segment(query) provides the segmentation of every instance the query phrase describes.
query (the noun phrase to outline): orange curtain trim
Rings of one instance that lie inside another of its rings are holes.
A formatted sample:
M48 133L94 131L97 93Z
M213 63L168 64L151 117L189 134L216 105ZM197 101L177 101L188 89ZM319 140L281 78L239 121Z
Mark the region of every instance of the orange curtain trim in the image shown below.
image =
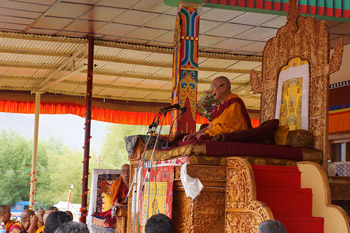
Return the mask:
M113 123L133 125L150 125L156 113L144 112L136 112L120 111L108 109L96 108L92 107L92 119L95 120ZM40 114L72 114L77 115L81 117L85 117L86 107L81 105L70 103L54 103L42 102L40 105ZM14 101L4 100L0 100L0 112L20 113L27 114L35 114L35 102ZM196 124L205 124L210 122L207 119L201 116L197 112L196 117ZM257 127L260 123L260 119L251 119L252 125L253 127ZM165 125L169 125L171 120L170 114L167 114L164 123Z
M341 112L329 114L329 127L328 132L331 133L339 132L344 131L350 131L350 111L344 111L346 112Z

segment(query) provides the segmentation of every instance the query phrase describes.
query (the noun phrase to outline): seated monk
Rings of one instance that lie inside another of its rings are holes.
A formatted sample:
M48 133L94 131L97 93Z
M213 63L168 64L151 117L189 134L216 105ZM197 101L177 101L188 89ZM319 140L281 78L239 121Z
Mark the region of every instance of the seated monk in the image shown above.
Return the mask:
M31 233L36 232L37 228L37 223L38 219L33 210L25 209L21 214L21 220L18 222L14 224L8 229L8 233L17 233L24 232Z
M125 200L128 193L129 187L129 166L128 164L124 164L121 168L121 170L120 177L112 183L110 190L110 194L113 205L118 207L122 206L126 206L126 200ZM99 213L93 213L92 216L105 218L104 222L110 224L115 223L115 217L117 216L112 216L112 211L110 208L109 210Z
M10 207L6 205L0 205L0 224L2 221L5 225L6 233L8 232L8 230L15 222L10 220L11 214Z
M250 119L246 109L245 105L241 99L236 95L231 93L231 86L230 82L228 78L224 76L221 76L214 79L211 85L211 88L213 92L214 98L220 102L219 106L212 116L213 120L209 125L194 133L189 134L183 137L183 143L192 139L199 139L208 136L208 138L215 136L221 133L230 133L237 130L244 130L250 128L252 128Z
M115 180L111 186L110 190L112 202L114 206L126 205L125 200L129 190L129 166L128 164L124 164L121 168L121 170L120 177L116 180Z

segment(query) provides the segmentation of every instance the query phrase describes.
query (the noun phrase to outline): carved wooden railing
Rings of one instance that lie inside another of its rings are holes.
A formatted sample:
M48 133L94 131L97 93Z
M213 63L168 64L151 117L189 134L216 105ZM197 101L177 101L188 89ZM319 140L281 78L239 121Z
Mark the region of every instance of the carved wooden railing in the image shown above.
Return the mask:
M126 233L127 221L127 217L128 213L125 207L121 206L120 208L119 206L116 215L116 224L115 233Z
M256 233L259 225L262 222L269 219L274 219L272 212L266 204L256 200L256 190L254 173L251 166L247 160L237 157L231 157L227 159L226 182L226 214L225 227L227 233L243 233L247 232L252 233Z

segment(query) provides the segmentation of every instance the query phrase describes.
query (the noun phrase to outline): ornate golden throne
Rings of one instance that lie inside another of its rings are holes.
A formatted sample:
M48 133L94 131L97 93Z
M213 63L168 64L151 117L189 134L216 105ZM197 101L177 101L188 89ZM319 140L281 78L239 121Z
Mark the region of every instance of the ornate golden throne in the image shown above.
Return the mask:
M263 52L262 75L260 80L256 71L251 70L251 88L254 93L261 93L261 122L272 119L278 118L281 120L280 115L276 111L281 104L279 93L279 85L282 72L286 69L298 66L305 64L308 68L305 76L303 85L307 80L306 92L301 102L306 108L301 111L304 118L304 126L300 126L293 125L290 129L298 129L302 128L312 133L314 137L314 148L323 152L323 167L326 168L328 157L328 122L329 100L329 78L331 74L339 70L342 61L343 45L342 39L336 44L332 57L330 57L330 42L328 28L326 22L322 21L318 21L311 17L300 16L296 4L296 0L289 0L290 7L287 18L287 23L278 30L277 35L269 40L266 45ZM300 78L295 76L295 79ZM287 124L291 123L286 121Z

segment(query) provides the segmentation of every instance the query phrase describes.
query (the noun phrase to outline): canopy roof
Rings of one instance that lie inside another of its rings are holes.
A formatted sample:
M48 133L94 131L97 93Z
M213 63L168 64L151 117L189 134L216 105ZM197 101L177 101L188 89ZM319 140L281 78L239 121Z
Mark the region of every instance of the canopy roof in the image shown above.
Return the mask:
M177 8L165 5L162 0L41 0L0 0L0 90L44 92L74 96L85 96L86 87L87 41L86 37L90 34L95 36L94 84L93 97L109 99L170 103L171 98L173 37ZM198 89L200 93L209 88L211 80L220 75L228 76L233 86L232 91L243 97L248 109L260 109L260 97L250 93L249 74L250 69L261 71L261 55L267 40L275 35L279 27L285 24L285 16L221 9L208 8L204 6L201 10L199 45L199 72ZM350 42L350 23L329 21L332 47L342 34L346 45Z

